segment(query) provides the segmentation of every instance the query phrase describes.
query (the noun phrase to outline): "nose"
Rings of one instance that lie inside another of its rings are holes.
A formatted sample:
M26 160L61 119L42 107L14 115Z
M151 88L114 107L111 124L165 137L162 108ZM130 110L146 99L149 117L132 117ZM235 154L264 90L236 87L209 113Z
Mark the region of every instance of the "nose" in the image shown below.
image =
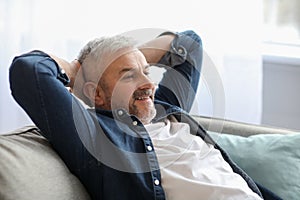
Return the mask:
M140 79L139 89L155 89L155 85L156 86L154 82L154 81L151 80L151 78L144 74L143 74Z

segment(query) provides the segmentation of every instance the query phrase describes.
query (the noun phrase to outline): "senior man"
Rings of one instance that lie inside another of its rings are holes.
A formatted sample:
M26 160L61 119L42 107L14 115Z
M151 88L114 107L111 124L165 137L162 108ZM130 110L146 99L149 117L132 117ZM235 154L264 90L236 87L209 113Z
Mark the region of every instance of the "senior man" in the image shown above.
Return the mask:
M33 51L19 56L14 59L10 69L10 82L13 97L27 113L62 158L72 173L80 179L93 199L122 199L139 200L154 199L187 200L200 199L210 200L231 199L263 199L262 195L254 181L235 164L228 156L209 136L206 132L189 114L199 82L202 62L202 40L194 31L188 30L181 32L166 32L138 48L130 38L121 35L97 38L87 43L81 51L77 59L69 63L65 60L41 51ZM150 79L149 72L152 65L163 67L167 70L157 87Z

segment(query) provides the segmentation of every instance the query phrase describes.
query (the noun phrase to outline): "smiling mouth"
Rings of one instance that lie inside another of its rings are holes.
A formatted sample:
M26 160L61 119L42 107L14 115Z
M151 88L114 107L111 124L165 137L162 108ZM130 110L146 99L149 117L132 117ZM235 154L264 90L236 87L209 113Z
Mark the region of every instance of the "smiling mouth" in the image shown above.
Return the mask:
M139 91L135 91L133 95L133 98L136 100L141 100L139 101L143 100L146 100L151 99L151 100L153 99L152 94L152 90L137 90Z
M143 100L151 98L152 97L148 96L146 97L140 97L134 99L136 100Z

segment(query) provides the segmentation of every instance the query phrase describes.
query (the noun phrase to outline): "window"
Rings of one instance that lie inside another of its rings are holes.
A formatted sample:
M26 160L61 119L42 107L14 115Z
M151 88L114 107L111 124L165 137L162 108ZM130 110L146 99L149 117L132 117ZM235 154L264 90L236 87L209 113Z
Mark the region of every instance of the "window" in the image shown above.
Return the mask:
M300 1L298 0L265 0L263 5L264 9L264 23L265 27L264 34L264 38L263 38L266 43L275 43L280 44L300 46L300 13L299 15Z

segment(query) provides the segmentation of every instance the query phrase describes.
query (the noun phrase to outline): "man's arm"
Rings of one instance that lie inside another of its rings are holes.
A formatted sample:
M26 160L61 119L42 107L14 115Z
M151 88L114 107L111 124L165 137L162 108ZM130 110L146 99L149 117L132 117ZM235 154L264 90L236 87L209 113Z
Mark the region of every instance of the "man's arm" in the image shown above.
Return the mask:
M143 53L146 58L147 62L151 64L151 63L154 64L158 63L165 54L170 50L172 41L174 40L175 36L175 34L170 33L158 37L144 44L139 47L140 51Z
M188 30L183 32L175 33L174 34L169 32L144 45L142 51L149 63L156 63L167 70L162 79L156 92L155 99L163 101L178 106L189 112L192 106L199 83L202 64L203 51L201 38L193 31ZM145 48L146 45L150 48Z
M66 76L69 80L66 86L71 88L71 89L73 88L77 73L79 70L81 66L79 62L76 59L71 62L69 62L63 59L52 54L49 54L49 55L58 65L63 71L65 74L66 72Z
M49 140L60 155L68 165L75 165L84 147L82 146L81 141L76 128L78 126L74 120L74 116L81 118L83 124L89 120L89 116L87 112L79 102L72 95L65 86L71 86L72 80L69 84L66 75L65 77L64 70L71 76L70 69L72 68L77 69L76 63L73 64L67 63L62 64L63 61L55 62L49 55L39 51L34 51L19 56L14 59L11 65L9 73L11 91L13 96L17 102L26 112L41 131L42 134ZM69 65L70 68L65 67L63 71L58 63L60 63L62 67ZM74 151L74 146L78 148Z

